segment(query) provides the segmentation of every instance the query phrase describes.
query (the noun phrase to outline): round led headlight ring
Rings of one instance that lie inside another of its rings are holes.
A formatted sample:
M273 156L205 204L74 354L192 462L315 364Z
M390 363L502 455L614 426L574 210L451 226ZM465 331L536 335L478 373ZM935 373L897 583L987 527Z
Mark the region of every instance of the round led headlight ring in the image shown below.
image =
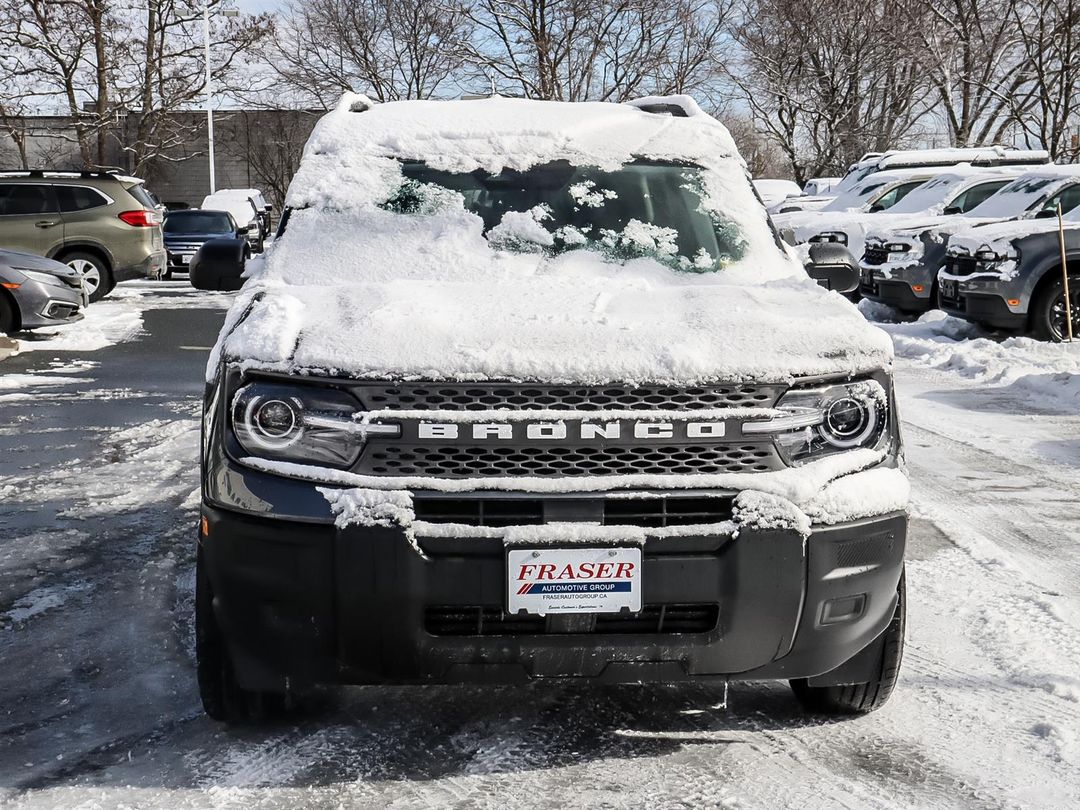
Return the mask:
M819 429L823 438L837 448L851 448L863 444L876 428L878 423L878 408L876 402L849 395L834 400L825 408L823 421Z
M289 446L298 439L302 432L302 423L301 416L302 404L298 400L290 399L254 397L247 405L244 419L250 430L250 435L257 443L269 448L281 448Z

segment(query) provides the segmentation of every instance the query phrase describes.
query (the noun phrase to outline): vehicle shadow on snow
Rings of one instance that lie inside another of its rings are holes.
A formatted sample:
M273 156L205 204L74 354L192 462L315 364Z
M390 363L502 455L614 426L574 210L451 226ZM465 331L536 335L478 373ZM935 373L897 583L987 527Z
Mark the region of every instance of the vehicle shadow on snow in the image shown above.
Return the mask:
M723 686L614 686L541 684L513 687L367 687L335 690L327 694L315 714L302 721L281 721L256 727L226 729L204 718L192 724L229 749L215 752L214 760L237 763L235 768L210 767L203 775L203 787L222 782L234 787L263 787L274 784L296 787L318 787L360 781L425 781L445 778L540 770L604 760L662 756L692 746L754 745L743 735L833 723L832 719L803 714L784 683L732 684L725 710Z

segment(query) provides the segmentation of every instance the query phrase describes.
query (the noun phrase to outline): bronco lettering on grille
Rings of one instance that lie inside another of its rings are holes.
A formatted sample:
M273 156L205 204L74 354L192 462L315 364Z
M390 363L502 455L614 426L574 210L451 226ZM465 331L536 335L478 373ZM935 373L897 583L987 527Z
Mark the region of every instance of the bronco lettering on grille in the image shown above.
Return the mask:
M642 440L700 439L720 439L726 435L726 424L721 421L697 422L674 421L670 422L625 420L602 423L590 422L532 422L476 423L469 424L421 422L416 426L418 439L439 439L448 440L469 439L483 441L511 441L524 438L533 441L565 440L569 438L584 440L632 438Z

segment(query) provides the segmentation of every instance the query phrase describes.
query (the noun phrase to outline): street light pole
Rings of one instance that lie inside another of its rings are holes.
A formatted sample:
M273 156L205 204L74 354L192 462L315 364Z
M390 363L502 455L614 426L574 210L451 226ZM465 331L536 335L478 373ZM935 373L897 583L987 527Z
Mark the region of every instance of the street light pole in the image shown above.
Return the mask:
M206 104L208 136L209 184L211 194L215 193L216 187L213 106L212 81L210 51L210 7L212 0L204 0L203 7L203 22ZM239 11L234 8L221 8L220 13L226 17L234 17L239 16Z
M208 135L209 182L210 194L214 194L216 190L214 138L211 75L210 46L209 0L203 3L203 23L204 45L206 104Z

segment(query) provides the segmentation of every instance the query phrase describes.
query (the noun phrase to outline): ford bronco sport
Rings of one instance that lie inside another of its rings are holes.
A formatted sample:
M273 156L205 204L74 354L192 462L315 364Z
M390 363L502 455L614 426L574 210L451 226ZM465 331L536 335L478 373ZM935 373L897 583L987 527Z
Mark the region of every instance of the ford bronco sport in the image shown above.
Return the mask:
M904 635L904 557L908 492L890 371L892 344L836 292L817 286L775 234L728 132L687 97L651 98L625 104L544 102L508 99L374 103L350 95L315 128L290 189L283 224L267 255L240 266L241 244L209 241L192 261L192 281L202 288L241 288L207 367L196 600L198 676L204 707L213 718L240 722L289 703L318 684L509 683L568 678L615 683L788 679L806 708L831 713L863 713L884 704L897 680ZM851 265L820 271L841 291L858 283Z

